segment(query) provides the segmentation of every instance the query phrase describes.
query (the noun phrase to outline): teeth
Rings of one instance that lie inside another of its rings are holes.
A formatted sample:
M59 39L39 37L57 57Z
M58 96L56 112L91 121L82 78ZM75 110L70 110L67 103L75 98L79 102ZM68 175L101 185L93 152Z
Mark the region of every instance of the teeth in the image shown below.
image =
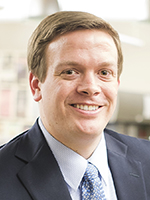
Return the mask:
M89 107L86 105L84 105L84 110L89 110Z
M98 109L99 107L100 106L96 106L94 105L95 106L89 105L91 106L85 105L81 105L77 104L77 105L74 104L73 106L79 109L87 111L93 111Z

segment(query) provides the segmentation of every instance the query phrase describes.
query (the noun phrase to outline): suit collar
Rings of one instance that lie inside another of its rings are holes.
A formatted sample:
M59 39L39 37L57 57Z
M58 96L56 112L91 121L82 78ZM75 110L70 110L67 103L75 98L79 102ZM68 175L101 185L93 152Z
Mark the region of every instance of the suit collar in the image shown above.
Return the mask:
M16 155L19 159L25 163L24 167L19 171L18 176L22 183L26 188L34 200L44 200L51 199L56 200L60 199L71 200L71 198L61 172L57 163L51 151L48 146L42 133L38 126L37 121L35 124L27 134L24 134L21 140L18 145L17 152L16 150Z
M139 199L146 200L146 193L144 180L143 175L142 166L141 162L135 160L131 157L128 154L128 146L122 142L117 138L117 133L111 132L107 130L106 129L105 135L108 154L108 158L109 166L111 171L115 186L118 199L125 200L130 199L135 200Z
M110 131L106 129L105 132L105 136L107 148L108 150L118 155L119 157L119 155L123 157L126 157L128 148L128 146L120 141L111 134L113 132L110 132Z

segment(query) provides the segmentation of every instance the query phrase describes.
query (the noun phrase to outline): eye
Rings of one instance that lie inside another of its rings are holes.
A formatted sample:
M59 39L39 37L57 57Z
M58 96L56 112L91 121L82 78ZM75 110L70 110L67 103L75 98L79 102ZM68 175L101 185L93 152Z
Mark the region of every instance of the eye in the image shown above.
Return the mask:
M108 69L103 69L101 70L100 70L98 74L100 79L107 80L109 80L113 78L113 71Z
M101 70L100 73L100 75L105 76L107 76L111 73L107 70Z
M62 71L60 75L61 75L61 78L68 80L72 80L76 78L79 74L76 70L72 69L66 69Z
M105 69L104 70L100 70L99 75L105 77L107 77L113 73L109 70Z
M76 73L74 70L70 69L66 70L65 70L61 73L63 74L72 75Z

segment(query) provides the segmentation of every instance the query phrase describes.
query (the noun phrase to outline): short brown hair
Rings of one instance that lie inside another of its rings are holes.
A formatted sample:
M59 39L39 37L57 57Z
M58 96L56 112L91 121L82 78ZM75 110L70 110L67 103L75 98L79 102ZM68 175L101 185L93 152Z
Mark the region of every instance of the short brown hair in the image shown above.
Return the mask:
M30 71L43 83L45 79L47 74L47 68L44 55L45 55L45 50L47 46L53 39L66 33L71 32L76 30L93 29L103 30L107 32L113 39L116 45L116 46L118 53L118 77L119 77L122 71L123 59L121 44L118 33L117 32L111 25L102 19L92 14L84 12L72 11L60 11L62 12L57 12L45 18L38 26L33 33L29 41L28 50L28 65L29 71Z

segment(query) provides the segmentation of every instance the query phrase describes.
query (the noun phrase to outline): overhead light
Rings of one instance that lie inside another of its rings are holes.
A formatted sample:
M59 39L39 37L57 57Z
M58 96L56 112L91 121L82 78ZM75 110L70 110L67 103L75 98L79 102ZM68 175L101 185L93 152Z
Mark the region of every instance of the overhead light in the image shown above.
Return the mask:
M35 18L42 18L57 11L59 11L59 6L57 0L26 0L22 1L18 0L0 0L0 7L4 9L0 10L0 20L16 20L25 19L30 17Z
M143 20L147 19L148 15L148 9L147 11L148 4L147 0L121 0L123 1L117 0L104 0L106 1L100 0L94 0L90 1L84 0L77 0L73 1L65 0L58 0L60 6L62 10L75 10L86 11L94 14L105 19L125 20Z
M42 18L55 12L59 11L59 6L57 0L31 0L30 8L29 13L29 17L32 18Z
M129 36L128 35L120 34L119 34L121 42L126 43L132 45L141 47L144 46L144 41L138 38Z

